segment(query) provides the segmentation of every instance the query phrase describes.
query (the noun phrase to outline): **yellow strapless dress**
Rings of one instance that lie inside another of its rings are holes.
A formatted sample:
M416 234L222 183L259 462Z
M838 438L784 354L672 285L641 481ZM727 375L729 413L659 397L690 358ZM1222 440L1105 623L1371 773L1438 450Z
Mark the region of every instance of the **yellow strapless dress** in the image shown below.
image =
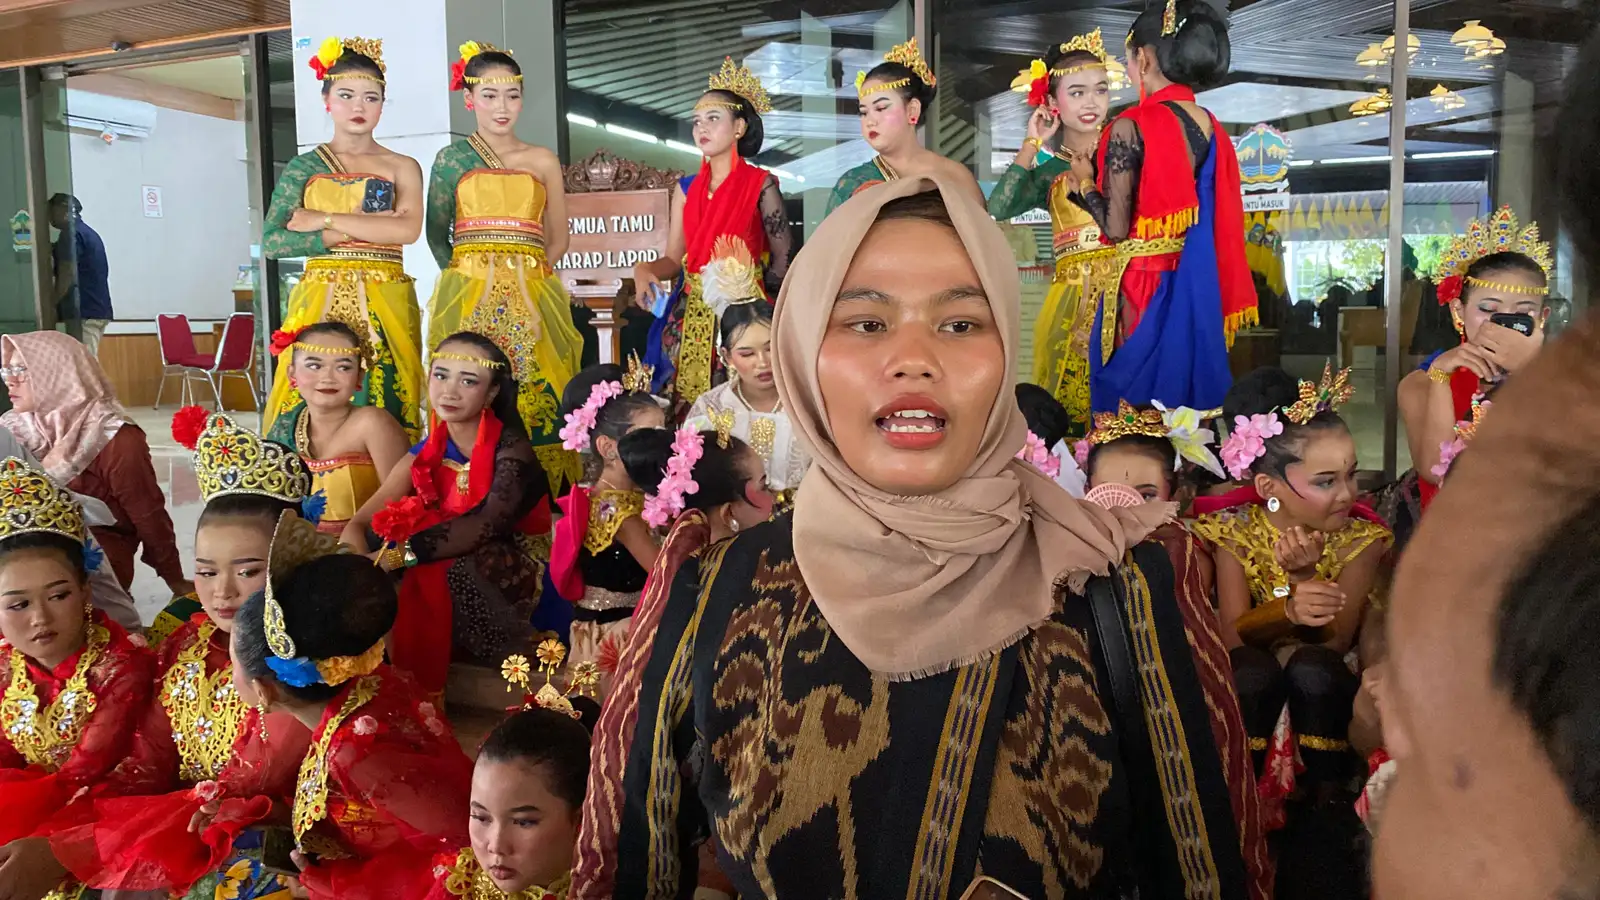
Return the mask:
M1034 364L1032 382L1048 389L1064 406L1074 421L1075 430L1086 429L1091 421L1089 383L1089 340L1097 310L1083 300L1086 279L1097 263L1108 264L1115 259L1115 248L1100 243L1101 233L1091 214L1069 198L1068 178L1059 175L1050 186L1048 207L1052 222L1053 245L1056 259L1054 278L1035 324Z
M413 441L421 438L422 373L420 315L413 279L404 273L400 246L353 241L329 248L328 255L308 258L301 280L289 296L284 328L289 330L328 320L343 321L365 339L367 373L365 386L355 399L356 404L382 407L396 417ZM360 212L371 183L390 184L380 176L357 174L317 174L307 182L302 202L305 209L336 214ZM302 399L288 381L289 354L281 355L265 411L262 432L267 434L276 418L293 410Z
M569 298L546 258L542 225L547 199L545 186L532 173L516 170L478 168L467 172L457 184L453 250L449 267L442 272L429 307L428 340L433 347L452 333L467 330L484 334L508 350L519 388L518 407L536 453L555 491L563 478L575 483L584 474L577 455L562 448L558 432L562 424L558 412L561 393L580 366L583 339L573 323Z

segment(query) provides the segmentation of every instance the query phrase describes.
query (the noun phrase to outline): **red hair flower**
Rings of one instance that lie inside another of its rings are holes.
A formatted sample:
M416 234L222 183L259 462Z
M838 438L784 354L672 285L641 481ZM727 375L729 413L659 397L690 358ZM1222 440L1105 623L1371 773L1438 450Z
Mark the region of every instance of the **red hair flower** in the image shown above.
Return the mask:
M300 329L287 330L281 329L273 332L271 336L270 347L270 354L275 357L287 350L296 342Z
M1027 101L1029 105L1036 108L1045 104L1049 94L1049 82L1048 77L1034 79L1031 83Z
M1436 286L1437 295L1440 305L1446 305L1460 298L1463 288L1463 279L1461 275L1453 275L1439 281Z
M174 439L182 446L190 450L195 449L199 437L205 429L210 412L202 406L192 405L180 408L174 415L171 428Z
M454 91L459 91L465 88L465 69L468 61L464 59L458 59L451 67L451 78L449 90Z
M375 533L388 543L401 544L433 524L434 515L421 498L413 495L391 502L373 516L371 526Z
M327 67L317 55L313 55L309 61L310 68L316 73L316 77L319 82L326 79Z

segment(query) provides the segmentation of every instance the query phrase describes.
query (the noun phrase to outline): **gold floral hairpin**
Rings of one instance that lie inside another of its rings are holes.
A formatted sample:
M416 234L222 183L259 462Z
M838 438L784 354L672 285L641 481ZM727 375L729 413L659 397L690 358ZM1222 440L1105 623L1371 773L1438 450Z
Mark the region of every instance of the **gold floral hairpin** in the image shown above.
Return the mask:
M525 694L522 709L538 707L553 710L577 720L581 715L570 699L577 696L594 696L598 689L600 678L598 666L592 662L581 663L574 668L567 691L563 693L554 686L551 679L560 669L567 655L566 647L554 639L547 639L536 646L535 657L538 662L537 671L545 677L545 683L535 692L530 693L530 683L533 667L525 656L518 654L507 657L502 664L501 676L509 683L508 690L519 689Z
M1321 412L1335 411L1349 401L1353 395L1354 387L1349 383L1350 369L1346 368L1334 373L1330 363L1326 363L1320 383L1301 380L1298 387L1299 400L1284 411L1285 418L1297 425L1305 425Z

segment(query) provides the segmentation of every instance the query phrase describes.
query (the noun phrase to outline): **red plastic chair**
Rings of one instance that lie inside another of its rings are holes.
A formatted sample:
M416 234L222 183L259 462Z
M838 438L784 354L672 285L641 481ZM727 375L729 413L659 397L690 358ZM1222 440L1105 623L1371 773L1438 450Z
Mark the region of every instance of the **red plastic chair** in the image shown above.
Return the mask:
M220 395L221 381L227 377L239 377L245 380L250 390L254 410L260 410L260 401L253 378L253 364L255 332L255 320L252 313L236 313L230 315L225 325L215 358L203 368L203 373L212 388L217 410L221 410L223 406Z
M157 318L158 338L163 365L163 373L154 407L159 409L166 382L172 375L182 378L180 396L184 406L192 402L192 393L189 381L191 374L202 374L214 364L214 358L196 351L191 325L184 314L159 314Z

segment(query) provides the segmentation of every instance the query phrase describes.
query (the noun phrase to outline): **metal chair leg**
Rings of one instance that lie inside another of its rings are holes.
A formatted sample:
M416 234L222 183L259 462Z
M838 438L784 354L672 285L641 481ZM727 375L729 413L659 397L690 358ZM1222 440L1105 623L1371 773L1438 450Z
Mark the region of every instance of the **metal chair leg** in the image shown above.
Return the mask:
M164 365L164 371L158 389L158 394L152 409L159 410L165 384L170 376L170 373Z
M217 412L223 412L223 404L220 396L219 377L217 373L213 372L207 372L206 377L212 388L215 402L215 408Z

